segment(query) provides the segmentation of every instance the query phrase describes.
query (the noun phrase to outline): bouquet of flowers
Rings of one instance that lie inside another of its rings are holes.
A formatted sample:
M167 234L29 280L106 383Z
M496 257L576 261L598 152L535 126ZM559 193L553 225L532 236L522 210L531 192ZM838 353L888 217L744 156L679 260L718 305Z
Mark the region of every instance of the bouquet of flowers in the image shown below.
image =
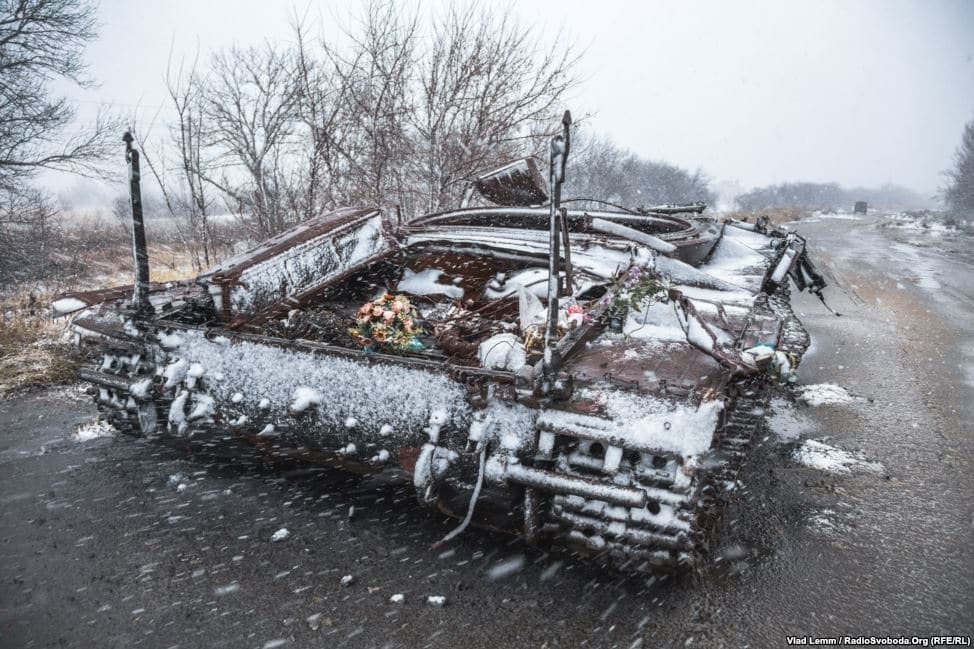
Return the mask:
M397 352L414 351L423 349L423 344L417 337L419 330L416 324L418 313L406 296L386 293L380 297L363 305L357 312L356 325L348 330L351 337L367 351L374 351L380 349Z

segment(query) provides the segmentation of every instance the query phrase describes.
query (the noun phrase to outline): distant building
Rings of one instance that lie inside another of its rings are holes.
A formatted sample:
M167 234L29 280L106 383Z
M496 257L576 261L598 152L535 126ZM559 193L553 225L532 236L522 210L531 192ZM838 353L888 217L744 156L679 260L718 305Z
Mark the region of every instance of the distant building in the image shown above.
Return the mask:
M863 214L863 215L867 214L867 208L868 206L866 201L856 201L854 207L853 214Z

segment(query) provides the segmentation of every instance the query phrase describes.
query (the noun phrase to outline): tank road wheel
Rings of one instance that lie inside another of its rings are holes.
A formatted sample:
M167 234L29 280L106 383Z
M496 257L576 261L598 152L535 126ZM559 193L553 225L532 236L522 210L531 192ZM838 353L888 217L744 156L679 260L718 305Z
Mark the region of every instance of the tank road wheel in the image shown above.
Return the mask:
M136 418L139 430L143 436L149 436L154 434L158 431L159 425L159 408L157 403L152 400L142 402L138 402L136 409Z
M158 404L154 400L142 401L136 401L130 396L118 390L109 390L109 399L115 403L104 403L101 397L97 397L99 409L104 419L122 433L138 437L151 435L158 432L160 419Z
M159 403L149 394L135 398L129 390L116 387L100 386L93 389L94 398L102 417L120 432L131 436L146 436L158 432L160 423ZM103 352L99 370L108 373L134 381L149 379L150 375L145 374L146 368L139 355L127 354L109 349Z

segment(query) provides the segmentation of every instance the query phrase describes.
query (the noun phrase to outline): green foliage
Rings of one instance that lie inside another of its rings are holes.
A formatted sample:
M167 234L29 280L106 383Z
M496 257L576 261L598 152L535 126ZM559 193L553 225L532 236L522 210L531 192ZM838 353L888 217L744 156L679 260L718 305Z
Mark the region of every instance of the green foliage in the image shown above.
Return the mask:
M632 266L625 272L616 277L616 284L606 295L603 302L611 306L609 310L614 313L621 313L629 309L639 312L646 306L654 301L665 288L661 281L654 274L639 266Z

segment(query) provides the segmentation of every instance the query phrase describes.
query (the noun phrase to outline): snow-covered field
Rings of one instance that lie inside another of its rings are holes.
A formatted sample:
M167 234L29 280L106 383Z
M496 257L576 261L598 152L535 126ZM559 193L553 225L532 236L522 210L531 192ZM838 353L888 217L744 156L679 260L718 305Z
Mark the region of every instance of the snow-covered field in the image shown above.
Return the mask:
M966 233L970 234L974 233L974 220L969 218L949 216L938 212L923 211L919 212L898 212L886 213L882 215L882 226L888 228L904 231L910 231L936 237Z

